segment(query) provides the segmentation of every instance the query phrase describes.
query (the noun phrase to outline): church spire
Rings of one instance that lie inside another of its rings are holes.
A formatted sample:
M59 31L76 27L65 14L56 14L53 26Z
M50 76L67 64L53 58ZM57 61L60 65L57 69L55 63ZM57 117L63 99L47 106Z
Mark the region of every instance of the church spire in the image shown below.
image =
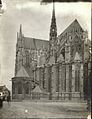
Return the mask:
M55 5L54 0L53 1L53 14L52 18L55 18Z
M22 34L22 24L20 24L20 34Z
M19 33L19 38L22 38L24 36L22 32L22 24L20 24Z
M49 40L50 42L49 49L51 52L51 49L53 53L55 49L55 46L57 38L57 27L56 23L55 10L55 4L54 0L53 1L53 7L52 16L50 30L50 36Z
M54 35L57 36L57 28L56 23L55 10L55 4L54 0L53 1L53 6L52 17L51 21L50 32L53 38Z

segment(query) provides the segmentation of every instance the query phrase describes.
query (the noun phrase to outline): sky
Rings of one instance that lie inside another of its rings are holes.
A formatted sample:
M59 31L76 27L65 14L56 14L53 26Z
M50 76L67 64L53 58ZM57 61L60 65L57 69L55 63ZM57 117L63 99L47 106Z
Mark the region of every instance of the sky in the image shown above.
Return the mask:
M4 12L1 16L0 14L0 56L0 85L6 85L11 91L11 78L14 77L15 60L16 52L17 33L19 31L19 27L21 23L22 24L23 32L24 36L36 38L45 40L49 40L49 32L51 20L52 10L52 4L42 5L40 4L40 0L37 1L39 2L35 2L38 0L3 0L3 8L2 8ZM89 39L91 39L91 3L86 2L86 3L79 2L77 3L57 3L55 4L56 14L57 29L58 35L62 33L66 27L67 28L76 18L84 30L88 30L89 35Z

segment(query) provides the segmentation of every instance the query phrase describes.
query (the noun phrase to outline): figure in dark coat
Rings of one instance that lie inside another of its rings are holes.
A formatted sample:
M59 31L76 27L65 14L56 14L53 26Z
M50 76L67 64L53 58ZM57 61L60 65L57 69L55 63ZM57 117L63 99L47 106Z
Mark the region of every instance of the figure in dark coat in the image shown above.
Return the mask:
M8 91L7 101L9 104L10 100L10 91Z
M3 101L4 100L0 99L0 108L4 107L3 106Z

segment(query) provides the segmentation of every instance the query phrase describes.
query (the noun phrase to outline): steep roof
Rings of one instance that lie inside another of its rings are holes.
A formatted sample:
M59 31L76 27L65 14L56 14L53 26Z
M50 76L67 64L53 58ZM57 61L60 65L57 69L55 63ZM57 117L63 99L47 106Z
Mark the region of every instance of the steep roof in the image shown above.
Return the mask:
M76 18L62 33L57 37L60 37L66 33L67 32L69 32L74 29L80 29L82 32L83 30L78 21L77 20Z
M28 77L29 79L29 76L27 72L23 66L22 65L19 71L18 71L15 77Z
M72 37L72 41L73 41L75 36L79 36L81 32L82 34L84 30L82 28L76 18L62 33L58 36L58 40L60 41L60 46L61 46L58 52L58 56L59 54L64 47L67 40L68 42L69 39L69 33ZM74 33L74 31L75 31L75 32Z
M33 77L33 73L32 72L33 68L31 67L25 67L25 71L28 73L29 77L33 78L31 77Z
M47 49L49 45L49 41L38 39L32 38L24 37L24 48L29 49L41 49L39 48L43 47Z

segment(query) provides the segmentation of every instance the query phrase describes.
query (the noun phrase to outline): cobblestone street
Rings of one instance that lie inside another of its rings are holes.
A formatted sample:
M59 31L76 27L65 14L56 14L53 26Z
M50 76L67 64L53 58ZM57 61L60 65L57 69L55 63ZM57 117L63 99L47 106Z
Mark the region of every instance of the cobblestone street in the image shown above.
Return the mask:
M10 102L9 104L6 102L4 102L3 107L4 108L0 109L0 118L27 118L38 118L36 117L43 118L49 118L47 117L54 118L77 118L81 117L82 118L87 117L88 113L86 109L86 104L84 103L79 103L71 102L73 103L63 102L53 102L55 103L49 102L34 102L28 101L24 101L22 102Z

